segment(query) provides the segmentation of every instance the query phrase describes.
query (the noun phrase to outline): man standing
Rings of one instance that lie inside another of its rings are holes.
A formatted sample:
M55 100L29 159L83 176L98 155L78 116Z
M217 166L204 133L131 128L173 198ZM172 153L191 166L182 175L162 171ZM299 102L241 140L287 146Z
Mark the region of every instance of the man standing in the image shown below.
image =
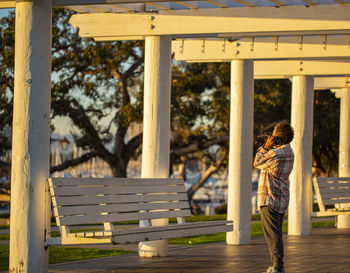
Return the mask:
M283 217L288 208L289 198L289 176L292 170L294 161L294 154L289 143L293 140L294 134L293 128L286 122L280 122L274 128L272 135L268 137L264 145L258 149L257 153L254 160L254 167L261 170L258 185L258 209L260 210L261 218L264 234L268 247L272 264L264 273L285 273L283 260L284 254L282 232Z

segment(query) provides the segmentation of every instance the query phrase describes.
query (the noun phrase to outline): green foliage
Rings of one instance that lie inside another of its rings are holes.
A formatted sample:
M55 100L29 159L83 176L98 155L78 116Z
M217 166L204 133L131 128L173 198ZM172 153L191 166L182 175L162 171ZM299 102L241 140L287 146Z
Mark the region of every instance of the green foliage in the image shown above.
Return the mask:
M14 83L13 77L14 73L14 41L13 37L14 29L14 25L12 17L2 17L0 20L0 89L0 156L3 156L11 147L11 139L12 117L12 107ZM11 16L14 16L13 12Z
M52 87L52 117L68 115L79 130L79 134L75 135L80 146L87 147L98 152L101 150L101 143L95 139L100 138L103 143L110 141L117 130L127 128L131 122L142 122L142 101L140 100L142 88L142 83L139 77L143 70L143 41L136 41L96 42L92 39L81 38L75 29L73 29L68 21L73 12L61 9L54 9L53 20L53 55L52 68L54 75Z
M314 167L316 167L319 173L324 176L332 176L337 174L338 164L339 136L340 103L340 102L330 90L324 90L320 91L315 91L314 104L314 124L313 155Z
M8 270L9 266L9 246L7 245L0 245L0 271Z
M255 135L259 134L263 132L264 128L273 123L283 120L290 120L291 110L291 82L286 79L284 80L255 80L254 107L254 129Z
M81 38L76 30L69 24L69 19L74 12L63 9L53 9L52 48L52 91L51 118L65 116L70 118L75 129L71 132L75 137L78 145L84 148L88 148L103 159L110 165L115 176L125 176L128 162L140 144L140 138L131 145L125 142L126 131L132 122L142 122L142 95L143 51L144 41L134 41L96 42L92 39ZM1 85L0 102L0 156L10 149L11 137L12 110L14 58L14 26L15 16L13 12L7 17L0 19L0 41L2 45L0 52L0 81ZM110 153L106 146L115 137L115 153Z
M206 90L214 86L215 83L212 76L211 72L206 64L193 64L181 63L177 66L173 66L172 72L171 115L171 129L175 134L175 138L173 142L173 146L178 146L188 142L188 137L192 135L200 135L204 133L202 127L205 121L204 118L206 116L207 110L204 97Z

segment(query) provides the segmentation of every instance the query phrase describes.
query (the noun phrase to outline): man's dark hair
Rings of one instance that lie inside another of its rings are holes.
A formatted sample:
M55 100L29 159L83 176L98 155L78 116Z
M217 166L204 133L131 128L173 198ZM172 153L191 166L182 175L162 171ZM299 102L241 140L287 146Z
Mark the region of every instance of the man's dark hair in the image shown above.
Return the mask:
M280 122L276 124L274 128L274 134L282 139L283 144L287 144L291 142L293 140L294 136L294 131L291 125L287 122Z

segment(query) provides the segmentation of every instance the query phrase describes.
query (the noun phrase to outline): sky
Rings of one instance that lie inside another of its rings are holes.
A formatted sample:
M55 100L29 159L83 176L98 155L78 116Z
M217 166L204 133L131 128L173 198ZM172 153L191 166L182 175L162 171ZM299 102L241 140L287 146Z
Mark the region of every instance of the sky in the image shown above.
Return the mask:
M10 13L8 12L14 9L0 9L0 18L6 16L8 15L6 14Z

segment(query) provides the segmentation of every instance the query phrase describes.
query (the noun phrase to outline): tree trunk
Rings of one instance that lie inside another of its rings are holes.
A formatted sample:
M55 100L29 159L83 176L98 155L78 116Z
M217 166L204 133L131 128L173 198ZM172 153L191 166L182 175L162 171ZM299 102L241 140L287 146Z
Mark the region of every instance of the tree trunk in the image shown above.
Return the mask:
M120 168L120 166L116 165L111 166L112 165L110 165L112 173L113 177L115 177L126 178L127 176L127 170L126 166L125 168Z

